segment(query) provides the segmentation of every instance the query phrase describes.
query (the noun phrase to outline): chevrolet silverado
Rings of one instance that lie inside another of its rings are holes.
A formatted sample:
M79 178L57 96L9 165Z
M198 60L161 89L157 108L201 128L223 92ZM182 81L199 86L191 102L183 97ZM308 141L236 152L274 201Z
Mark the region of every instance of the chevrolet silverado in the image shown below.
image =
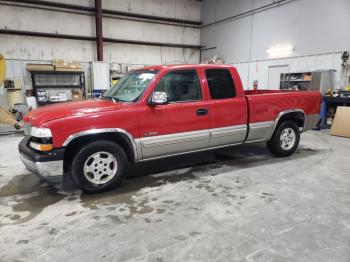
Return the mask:
M27 169L43 177L70 175L76 185L84 191L90 193L100 192L113 189L119 185L125 172L127 163L134 163L183 154L249 143L266 141L270 151L277 157L288 157L298 148L301 133L315 127L319 119L321 96L318 91L244 90L238 72L232 65L202 65L173 65L151 66L130 72L98 99L61 103L40 108L31 112L25 116L25 136L19 145L19 151L23 162Z

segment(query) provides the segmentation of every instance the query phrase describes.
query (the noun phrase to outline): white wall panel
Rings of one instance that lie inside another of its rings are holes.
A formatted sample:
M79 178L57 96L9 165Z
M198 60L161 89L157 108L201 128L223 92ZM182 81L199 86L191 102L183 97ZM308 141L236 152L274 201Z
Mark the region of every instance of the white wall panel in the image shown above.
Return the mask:
M137 40L155 42L169 43L186 44L199 45L200 41L200 30L195 28L175 26L170 25L147 23L136 21L130 21L118 19L110 18L104 18L103 23L104 37L115 38L133 40Z
M102 7L105 9L119 10L119 11L135 13L173 18L189 20L200 21L201 16L200 11L201 5L199 1L191 0L134 0L130 1L124 0L109 0L102 2Z
M248 71L249 73L248 66L249 68L249 63L241 63L237 64L234 64L240 76L244 89L248 89L248 84L249 78Z
M235 19L216 24L211 26L205 27L201 30L201 44L207 46L216 46L218 54L224 58L226 62L233 63L269 59L268 54L265 52L272 46L280 44L292 44L295 48L292 57L327 53L350 49L350 36L348 26L350 23L350 0L336 0L332 1L324 0L291 0L277 6L260 11L248 16L241 16ZM222 0L214 1L208 0L204 0L202 7L202 17L205 24L216 21L248 11L253 7L258 8L264 5L270 4L272 0L232 0L234 1ZM251 53L246 51L251 46Z
M68 40L45 38L38 38L18 36L12 36L0 35L0 48L1 52L7 59L39 61L50 61L55 58L69 60L75 60L85 62L96 60L95 57L96 48L94 42L73 40ZM147 65L165 63L198 63L199 59L199 51L194 49L189 49L149 46L120 44L116 43L104 43L104 60L106 61L129 64L143 64Z
M19 36L9 35L0 35L0 51L5 57L5 59L34 60L51 60L55 58L68 60L89 61L94 60L96 49L94 42L62 39L58 39L38 37Z
M176 48L163 47L151 46L131 45L127 45L115 43L109 44L104 44L104 61L115 62L125 64L148 65L160 64L179 63L198 63L199 59L199 51L197 50Z
M215 10L216 5L216 1L203 1L202 4L201 8L202 10L202 20L203 24L208 24L216 21Z
M58 12L40 9L12 6L0 5L0 26L8 29L17 30L40 32L77 35L90 36L95 36L95 21L93 16L85 15L81 15L63 12Z
M206 51L202 53L202 61L206 60L211 57L213 53L223 58L226 62L239 61L246 61L250 54L250 44L249 46L251 35L251 17L246 17L233 22L217 24L209 27L203 28L201 31L201 44L208 48L216 47L216 49L210 52L206 52Z
M332 1L322 0L298 0L255 14L253 20L252 60L264 59L268 58L266 51L269 47L279 44L291 43L295 48L292 55L297 56L324 53L350 49L350 37L348 25L350 25L350 0L336 0Z
M106 9L117 10L124 12L139 13L139 14L152 15L173 18L189 20L200 21L201 17L201 5L200 1L192 0L102 0L102 8ZM94 7L94 0L46 0L48 1L85 6Z
M215 0L217 1L209 0L204 0L202 4L202 18L203 24L208 24L229 17L251 10L253 4L252 0Z

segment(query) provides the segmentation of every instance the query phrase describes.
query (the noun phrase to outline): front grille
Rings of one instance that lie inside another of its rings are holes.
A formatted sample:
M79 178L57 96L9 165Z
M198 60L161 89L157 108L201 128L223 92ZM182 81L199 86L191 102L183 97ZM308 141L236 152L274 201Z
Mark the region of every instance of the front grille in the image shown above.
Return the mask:
M27 123L25 123L24 126L24 133L26 136L30 135L31 127L31 125Z

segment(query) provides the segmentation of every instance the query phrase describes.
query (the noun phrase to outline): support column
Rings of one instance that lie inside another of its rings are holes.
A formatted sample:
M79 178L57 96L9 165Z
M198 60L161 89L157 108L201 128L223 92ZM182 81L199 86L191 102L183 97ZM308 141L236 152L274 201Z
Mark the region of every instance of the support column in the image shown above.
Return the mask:
M101 0L95 0L95 13L96 31L96 36L97 54L97 60L99 61L103 61L103 41L102 22L102 11Z

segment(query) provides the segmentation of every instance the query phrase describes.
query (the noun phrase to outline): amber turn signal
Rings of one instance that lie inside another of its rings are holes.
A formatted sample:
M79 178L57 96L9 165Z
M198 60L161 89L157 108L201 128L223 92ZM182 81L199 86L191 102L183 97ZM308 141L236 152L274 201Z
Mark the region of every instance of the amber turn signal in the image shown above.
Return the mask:
M51 144L41 144L33 142L30 142L30 147L36 150L41 151L51 151L53 149L53 145Z

